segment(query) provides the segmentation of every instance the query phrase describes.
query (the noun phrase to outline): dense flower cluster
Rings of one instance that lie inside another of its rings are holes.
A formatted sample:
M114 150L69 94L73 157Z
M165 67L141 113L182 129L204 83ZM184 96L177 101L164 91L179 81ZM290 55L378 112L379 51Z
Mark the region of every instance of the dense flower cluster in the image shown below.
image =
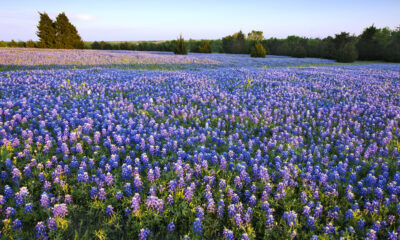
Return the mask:
M300 68L264 68L252 66L236 68L228 61L224 67L171 71L148 71L105 69L77 69L14 71L0 73L0 231L5 238L42 239L102 238L179 239L199 238L210 239L335 239L342 238L397 239L400 231L400 66L388 64L349 66L324 66ZM243 56L229 56L230 60L244 61Z

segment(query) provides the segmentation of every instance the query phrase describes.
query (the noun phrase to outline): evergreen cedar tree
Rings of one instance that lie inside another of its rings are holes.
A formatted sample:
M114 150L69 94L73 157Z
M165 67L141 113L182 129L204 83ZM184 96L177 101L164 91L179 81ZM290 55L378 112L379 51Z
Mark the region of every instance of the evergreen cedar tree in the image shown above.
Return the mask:
M186 46L183 38L181 34L180 36L177 40L175 44L175 46L174 53L177 54L182 55L186 55L188 52L188 50Z
M39 11L40 18L39 23L37 27L38 28L37 35L39 38L39 42L38 46L41 48L55 48L56 33L55 30L54 24L53 22L47 14L48 13L40 13Z
M37 36L39 37L39 47L44 48L74 49L82 49L84 46L83 42L75 26L71 24L68 18L64 12L58 15L54 23L49 16L45 13L40 13L40 18L38 26Z

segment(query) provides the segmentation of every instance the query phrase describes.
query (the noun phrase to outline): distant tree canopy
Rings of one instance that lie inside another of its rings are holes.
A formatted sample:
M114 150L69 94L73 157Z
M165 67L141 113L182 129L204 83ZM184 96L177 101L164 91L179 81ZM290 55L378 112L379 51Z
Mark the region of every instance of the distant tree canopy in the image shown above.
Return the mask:
M55 22L52 21L49 16L45 13L39 13L40 17L39 23L37 27L38 28L37 35L39 38L39 47L43 48L78 49L84 48L83 42L75 26L71 24L68 18L64 12L58 15Z
M242 31L233 34L225 37L222 40L223 49L225 53L244 54L248 54L249 52L249 45L245 35L244 35Z
M202 40L198 41L190 40L189 43L190 47L189 48L191 52L206 53L211 53L212 51L211 47L210 42L209 40Z
M264 40L263 32L261 31L252 30L252 32L248 33L248 38L246 38L250 41L252 41L253 40L258 42Z
M291 35L284 39L271 38L265 39L262 31L253 30L246 35L241 31L217 40L191 40L185 41L182 37L177 40L166 41L118 42L111 42L97 41L84 45L76 29L69 21L65 13L59 14L54 23L46 13L39 13L40 19L37 29L38 42L34 42L30 40L26 42L13 40L8 42L0 41L0 47L20 47L61 48L85 48L109 50L165 51L174 52L178 54L186 54L189 49L190 52L209 53L214 52L240 54L249 54L252 56L263 56L263 48L266 53L273 55L291 56L299 58L308 57L333 59L343 62L351 62L357 60L377 60L393 62L400 62L400 25L397 29L382 28L378 28L373 25L364 29L364 30L358 37L345 32L323 38L308 38Z

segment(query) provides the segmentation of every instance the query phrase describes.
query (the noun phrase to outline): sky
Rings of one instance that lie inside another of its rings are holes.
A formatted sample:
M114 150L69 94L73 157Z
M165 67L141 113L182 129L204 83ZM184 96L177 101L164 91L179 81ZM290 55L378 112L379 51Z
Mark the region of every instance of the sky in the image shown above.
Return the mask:
M393 29L400 25L400 0L304 0L258 0L204 0L200 1L182 0L160 0L156 1L146 0L139 1L133 0L71 0L67 1L43 0L20 0L16 1L0 0L0 40L37 40L36 32L39 19L39 12L47 12L54 20L58 13L65 12L78 31L84 41L102 40L109 41L171 40L177 38L181 32L185 39L218 39L241 30L246 33L252 30L262 30L266 38L274 37L284 38L291 34L306 37L324 37L345 31L354 34L359 34L367 27L373 24L377 27L388 27Z

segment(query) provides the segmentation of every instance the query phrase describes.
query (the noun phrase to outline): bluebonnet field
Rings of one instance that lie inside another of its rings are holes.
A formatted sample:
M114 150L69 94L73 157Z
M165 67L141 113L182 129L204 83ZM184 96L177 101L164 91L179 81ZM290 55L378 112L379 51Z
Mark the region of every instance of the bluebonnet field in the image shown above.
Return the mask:
M4 239L287 239L398 239L400 230L400 95L400 64L335 65L328 60L273 57L257 60L242 55L194 54L184 57L153 53L82 51L19 51L3 50L0 60L4 70L0 73L0 202L1 234ZM128 69L135 64L147 65L151 70ZM181 65L182 69L156 69L163 65ZM48 64L61 67L46 68Z

